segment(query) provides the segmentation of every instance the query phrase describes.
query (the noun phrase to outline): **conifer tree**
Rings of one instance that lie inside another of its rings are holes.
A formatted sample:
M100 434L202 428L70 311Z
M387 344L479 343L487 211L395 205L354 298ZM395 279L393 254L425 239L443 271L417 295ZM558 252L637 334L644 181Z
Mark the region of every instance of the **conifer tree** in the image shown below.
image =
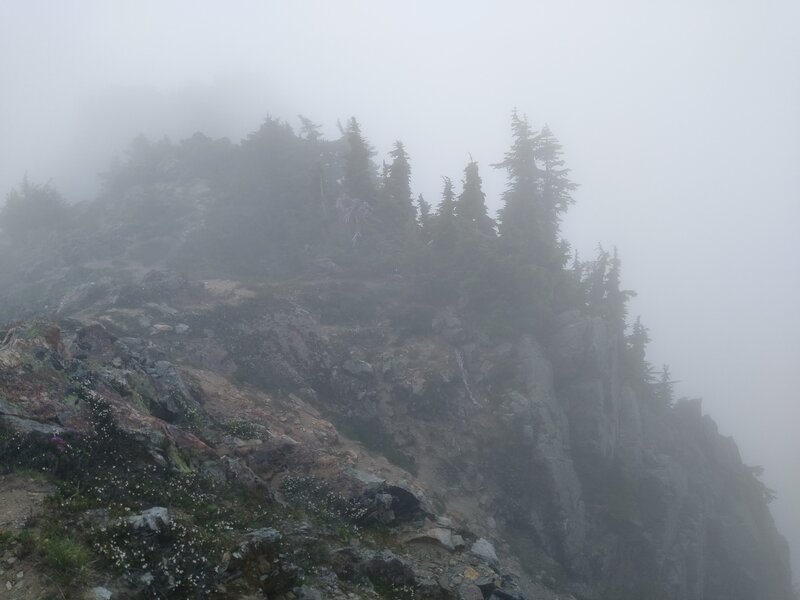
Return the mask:
M419 194L417 201L418 216L417 220L423 240L426 242L430 241L431 237L431 205L425 200L423 195Z
M437 211L437 216L440 221L450 221L455 215L455 194L453 189L452 180L448 177L443 177L443 185L442 198Z
M471 160L467 165L464 171L463 189L455 203L455 214L480 232L487 234L494 234L493 221L489 218L485 200L485 194L482 189L482 183L477 162Z
M649 384L652 379L652 367L646 359L646 348L650 341L649 331L642 323L638 316L632 327L632 332L626 337L627 345L627 361L628 371L636 384Z
M626 304L630 298L636 295L633 291L621 289L621 261L619 258L616 246L613 252L605 279L604 293L602 314L606 319L614 332L620 333L624 331L626 326L627 310Z
M587 304L590 314L602 315L604 311L605 300L606 296L608 261L609 257L608 252L603 249L602 246L598 246L598 254L597 258L591 265L587 277Z
M381 161L381 166L379 180L382 191L388 193L389 167L389 166L385 160Z
M303 115L298 115L298 117L301 122L300 137L311 142L316 142L322 140L322 135L320 131L321 127L320 125L315 123Z
M344 191L349 197L368 202L375 202L375 168L371 160L375 153L362 135L360 126L354 116L349 121L344 133L344 137L347 143L347 151L344 158Z
M507 188L503 195L504 204L500 212L500 233L507 247L519 250L530 249L534 242L542 238L540 209L541 201L538 183L539 177L539 169L536 162L537 135L532 131L526 118L520 117L515 108L512 114L512 147L505 155L503 162L494 164L494 168L501 168L507 171Z
M415 211L411 195L410 182L411 170L407 153L402 142L397 140L390 154L392 161L385 171L385 182L384 187L386 194L385 200L386 204L385 209L388 224L391 230L401 233L409 231L413 226L415 219Z
M546 124L537 138L537 157L543 167L540 172L542 177L541 188L545 234L552 243L556 243L560 228L561 215L575 202L570 193L578 187L567 178L571 170L564 167L564 161L562 157L562 146Z
M7 194L5 203L0 209L0 228L8 237L16 242L27 241L39 236L51 236L60 230L68 217L69 211L68 207L57 190L48 184L40 185L31 183L25 175L17 190L16 188Z
M438 252L440 257L449 256L454 250L454 246L457 240L458 236L457 220L455 211L456 199L452 181L449 177L442 176L443 186L441 199L436 213L431 220L431 237Z
M657 402L660 406L667 407L671 406L674 402L674 385L676 382L672 380L668 365L663 365L659 379L654 388L654 396Z
M567 178L569 171L563 167L564 162L561 156L561 146L547 127L540 133L533 132L526 118L520 117L515 109L512 115L512 148L506 153L504 161L493 166L506 169L508 176L508 185L503 197L504 205L500 213L500 233L506 248L511 252L532 256L539 265L561 269L566 259L566 246L559 241L560 217L572 202L570 193L576 186Z
M576 308L582 310L586 310L587 296L587 283L584 275L587 267L582 262L577 251L573 255L572 263L566 271L563 279L564 307Z

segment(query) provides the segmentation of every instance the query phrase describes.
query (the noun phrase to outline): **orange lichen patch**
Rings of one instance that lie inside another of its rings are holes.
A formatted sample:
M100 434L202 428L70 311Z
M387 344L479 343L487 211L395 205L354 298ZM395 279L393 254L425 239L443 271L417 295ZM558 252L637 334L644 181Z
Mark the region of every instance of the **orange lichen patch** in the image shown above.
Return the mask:
M470 566L467 566L464 571L463 576L466 579L470 581L475 581L480 577L480 573L477 570Z

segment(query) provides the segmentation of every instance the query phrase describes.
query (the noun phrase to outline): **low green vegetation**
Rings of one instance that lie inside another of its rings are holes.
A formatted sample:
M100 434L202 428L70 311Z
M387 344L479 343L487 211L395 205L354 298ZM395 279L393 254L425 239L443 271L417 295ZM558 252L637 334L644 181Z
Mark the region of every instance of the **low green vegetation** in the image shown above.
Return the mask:
M41 546L41 554L45 565L62 585L71 586L82 584L86 582L92 557L92 553L84 543L73 536L60 532L59 536L40 540Z
M261 430L258 425L257 425L251 421L239 420L231 420L223 423L222 428L225 433L243 440L257 439L261 437L263 432Z
M35 554L45 569L63 588L71 590L86 583L95 562L126 576L149 573L143 594L153 598L182 598L208 594L218 579L217 567L224 552L233 545L236 531L263 525L271 510L263 496L240 488L236 485L219 483L193 468L180 469L156 464L142 442L119 428L108 406L88 392L77 391L81 401L90 408L92 432L87 435L70 434L48 435L35 432L25 435L13 432L0 421L0 463L5 471L31 469L55 482L57 487L50 499L46 516L17 535L2 533L0 547L12 547L18 555ZM168 506L175 516L166 527L155 534L135 530L126 520L127 516L153 506Z
M310 515L322 521L349 526L358 525L366 515L368 507L360 498L344 496L332 490L329 484L323 480L312 476L290 476L285 478L282 484L282 491L287 500Z

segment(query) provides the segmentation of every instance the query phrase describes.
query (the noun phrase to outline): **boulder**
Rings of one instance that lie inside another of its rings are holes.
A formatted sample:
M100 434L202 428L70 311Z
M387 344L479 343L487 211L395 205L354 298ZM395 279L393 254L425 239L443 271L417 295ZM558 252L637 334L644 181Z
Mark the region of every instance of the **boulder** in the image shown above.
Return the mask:
M435 527L406 537L406 542L415 542L432 543L440 546L450 551L455 551L457 544L456 538L460 538L462 545L464 540L458 536L454 536L450 529L439 527Z
M163 507L153 507L139 514L127 518L127 522L135 529L144 529L156 532L160 531L169 527L171 522L170 514L167 508Z
M473 543L470 549L471 553L491 564L495 564L499 561L494 547L489 541L484 538L480 538Z
M113 597L113 593L105 587L94 587L87 592L86 597L85 595L86 600L111 600Z
M484 600L484 597L483 593L479 587L473 584L469 583L465 583L458 587L458 600Z
M377 580L392 586L402 586L413 585L415 578L414 572L410 564L389 550L384 550L374 555L360 564L359 569L361 572L372 580Z
M367 378L372 376L374 371L373 366L366 361L353 359L347 359L342 365L342 369L349 374L357 378Z

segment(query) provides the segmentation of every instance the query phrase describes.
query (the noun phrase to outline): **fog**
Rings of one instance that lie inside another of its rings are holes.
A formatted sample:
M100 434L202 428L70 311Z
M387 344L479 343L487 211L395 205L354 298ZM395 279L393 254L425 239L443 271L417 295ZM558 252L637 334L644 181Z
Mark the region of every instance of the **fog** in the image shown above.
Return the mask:
M800 39L796 34L800 3L711 1L704 2L423 2L381 3L359 2L4 2L0 7L0 190L9 190L26 174L37 183L50 180L71 202L90 198L98 189L97 175L136 133L178 139L198 130L237 141L271 115L295 123L299 112L322 124L327 137L338 137L337 122L355 114L381 160L399 137L411 156L413 191L438 202L441 174L459 181L470 153L480 163L490 205L497 208L505 177L488 166L501 160L510 140L509 115L515 106L536 126L548 124L563 144L573 179L581 185L562 232L583 257L592 256L597 243L620 248L625 286L639 292L629 311L651 328L650 362L670 365L680 394L701 398L723 433L735 436L746 463L765 466L764 481L779 494L772 506L779 527L792 544L795 578L800 571L800 442L796 432L800 411L795 382L800 335L798 257L800 253Z

